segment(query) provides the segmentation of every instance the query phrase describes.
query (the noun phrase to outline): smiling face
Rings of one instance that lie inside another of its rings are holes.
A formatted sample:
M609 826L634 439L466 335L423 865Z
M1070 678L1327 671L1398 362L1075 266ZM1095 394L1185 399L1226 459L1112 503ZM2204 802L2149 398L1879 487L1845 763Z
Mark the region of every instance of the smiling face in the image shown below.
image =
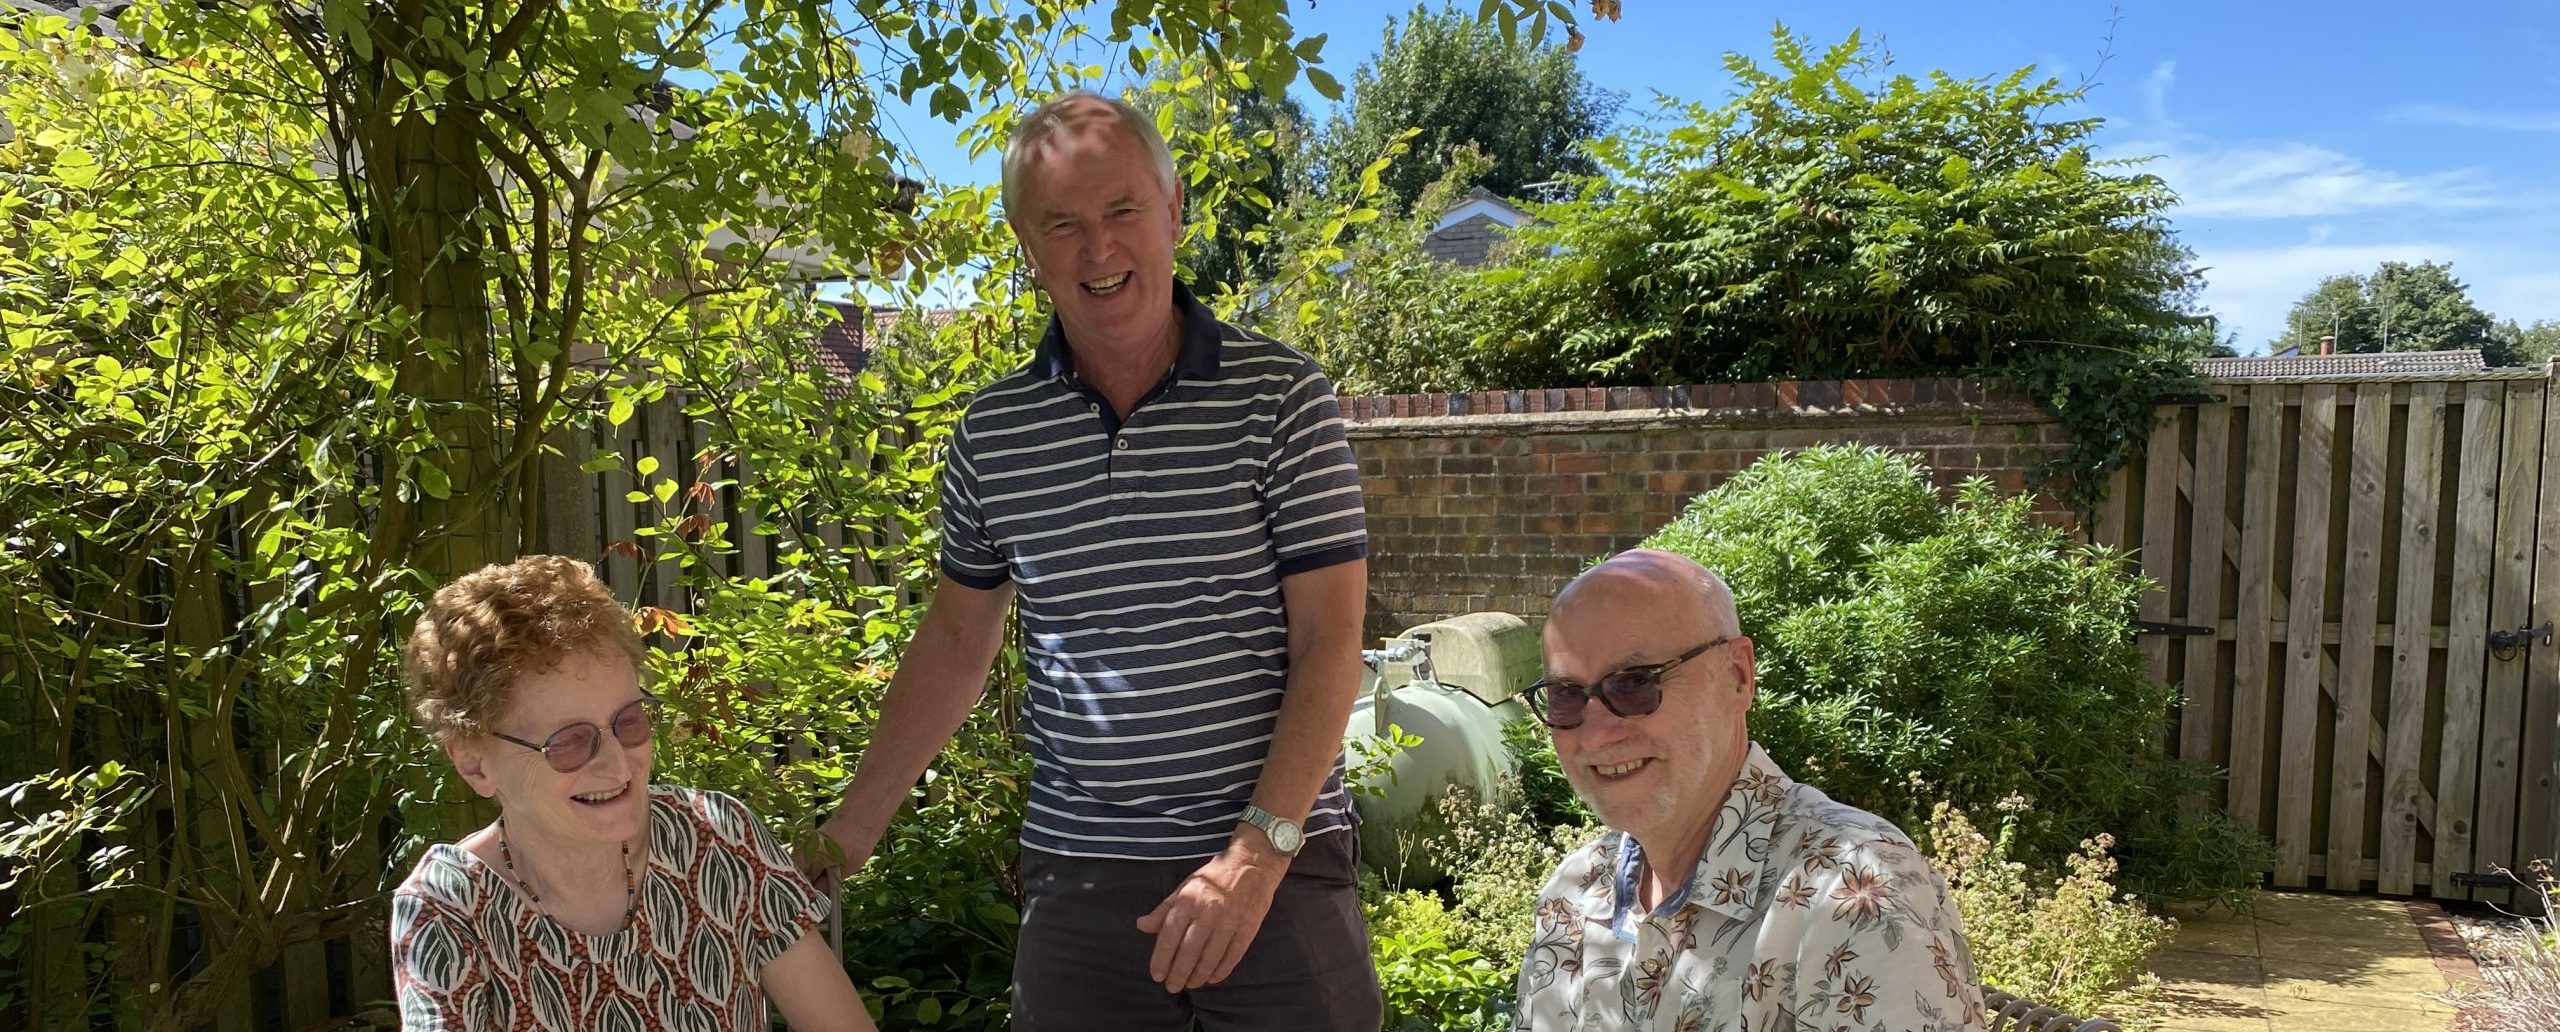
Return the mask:
M1170 341L1177 324L1172 299L1174 257L1180 237L1180 190L1159 180L1147 147L1107 105L1095 99L1064 104L1056 114L1065 123L1035 143L1018 167L1020 182L1013 194L1021 210L1006 213L1040 284L1049 294L1071 346L1122 351Z
M1608 825L1633 834L1651 852L1694 837L1701 844L1749 749L1745 715L1754 696L1752 642L1738 637L1673 668L1661 679L1662 702L1654 713L1630 719L1617 716L1596 699L1586 705L1581 726L1552 731L1560 764L1574 789ZM1670 661L1703 642L1738 633L1728 596L1706 571L1683 557L1638 552L1624 554L1583 575L1560 594L1543 634L1547 675L1588 686L1617 670Z
M584 721L599 728L597 752L584 767L566 774L553 769L543 753L488 735L457 739L446 746L459 772L478 794L498 800L513 829L530 829L543 837L605 844L631 841L647 828L647 801L653 751L651 742L627 748L611 733L611 721L625 706L643 697L633 663L618 653L589 648L519 676L511 694L513 700L499 718L489 723L490 730L539 744L566 725Z

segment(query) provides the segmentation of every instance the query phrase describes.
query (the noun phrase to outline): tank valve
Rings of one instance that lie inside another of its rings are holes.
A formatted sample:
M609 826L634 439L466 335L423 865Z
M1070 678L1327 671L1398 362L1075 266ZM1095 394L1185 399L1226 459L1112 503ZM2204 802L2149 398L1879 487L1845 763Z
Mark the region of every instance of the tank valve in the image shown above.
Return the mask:
M1378 649L1362 650L1362 660L1373 670L1379 670L1383 664L1409 665L1413 671L1415 682L1437 685L1427 641L1412 639L1394 639Z

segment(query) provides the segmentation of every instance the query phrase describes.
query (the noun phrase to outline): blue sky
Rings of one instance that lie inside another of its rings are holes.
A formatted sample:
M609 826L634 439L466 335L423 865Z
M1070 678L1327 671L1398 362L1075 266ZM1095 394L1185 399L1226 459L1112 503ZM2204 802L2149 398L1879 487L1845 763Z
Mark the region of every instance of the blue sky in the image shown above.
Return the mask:
M1731 86L1715 56L1730 50L1765 56L1769 30L1779 19L1819 46L1858 30L1884 44L1901 70L1994 76L2030 62L2068 82L2094 80L2086 111L2107 119L2097 141L2110 155L2144 156L2183 198L2171 219L2208 271L2204 302L2248 352L2281 332L2285 310L2325 274L2370 271L2380 260L2449 261L2482 306L2500 319L2560 319L2560 0L2456 0L2427 4L2007 0L1960 3L1776 3L1763 0L1625 0L1623 21L1585 24L1584 71L1599 86L1627 93L1629 111L1649 110L1655 91L1689 99L1719 99ZM1294 0L1293 16L1303 33L1329 33L1324 64L1346 82L1406 3ZM971 162L947 143L943 125L915 113L899 119L921 165L937 180L993 181L992 161ZM1301 99L1319 113L1328 105L1301 86Z

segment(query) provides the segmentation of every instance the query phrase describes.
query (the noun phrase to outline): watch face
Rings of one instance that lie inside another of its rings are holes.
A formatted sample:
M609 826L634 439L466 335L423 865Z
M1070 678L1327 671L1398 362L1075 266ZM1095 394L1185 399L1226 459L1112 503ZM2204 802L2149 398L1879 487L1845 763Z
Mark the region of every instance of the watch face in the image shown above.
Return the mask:
M1300 847L1302 840L1302 831L1296 824L1284 821L1276 821L1270 837L1275 848L1284 853L1294 854Z

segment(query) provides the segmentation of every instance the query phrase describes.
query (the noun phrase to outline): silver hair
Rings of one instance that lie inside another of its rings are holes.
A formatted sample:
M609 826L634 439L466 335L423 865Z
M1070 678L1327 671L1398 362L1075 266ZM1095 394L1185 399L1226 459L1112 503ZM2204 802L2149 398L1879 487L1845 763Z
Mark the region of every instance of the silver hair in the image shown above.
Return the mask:
M1066 116L1068 107L1087 102L1102 103L1114 114L1123 127L1142 143L1164 194L1171 198L1177 189L1176 168L1168 145L1152 119L1124 101L1085 90L1071 90L1047 101L1023 118L1013 131L1001 159L1001 198L1007 222L1014 222L1022 213L1018 204L1024 165L1051 137L1073 127L1074 121Z

